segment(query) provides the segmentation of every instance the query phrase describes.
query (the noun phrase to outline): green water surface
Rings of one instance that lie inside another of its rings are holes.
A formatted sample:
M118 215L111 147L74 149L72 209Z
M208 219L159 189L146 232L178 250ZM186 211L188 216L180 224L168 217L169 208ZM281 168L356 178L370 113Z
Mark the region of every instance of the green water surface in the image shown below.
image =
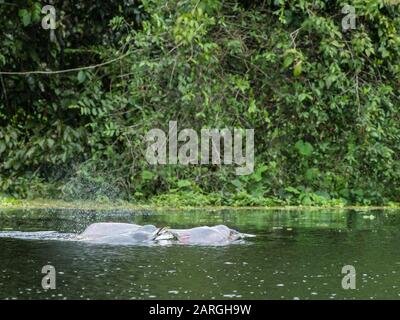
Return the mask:
M165 246L110 246L58 240L25 240L10 238L0 238L0 299L396 299L400 297L400 212L392 211L264 211L260 210L182 211L176 212L124 211L34 210L0 210L0 231L42 231L51 230L68 233L79 233L92 222L125 222L182 228L204 225L224 224L241 232L252 233L258 236L240 244L213 247L173 245ZM56 290L46 290L41 287L43 265L53 265L56 270ZM342 289L342 267L346 265L353 265L356 271L356 289Z

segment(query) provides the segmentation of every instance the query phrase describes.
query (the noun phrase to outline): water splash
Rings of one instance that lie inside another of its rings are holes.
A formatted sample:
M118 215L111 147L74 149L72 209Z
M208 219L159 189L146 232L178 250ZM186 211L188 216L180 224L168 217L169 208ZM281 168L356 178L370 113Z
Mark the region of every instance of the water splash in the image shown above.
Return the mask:
M75 240L77 239L77 235L73 233L61 233L54 231L44 231L32 232L12 231L0 231L0 238L10 238L28 240Z

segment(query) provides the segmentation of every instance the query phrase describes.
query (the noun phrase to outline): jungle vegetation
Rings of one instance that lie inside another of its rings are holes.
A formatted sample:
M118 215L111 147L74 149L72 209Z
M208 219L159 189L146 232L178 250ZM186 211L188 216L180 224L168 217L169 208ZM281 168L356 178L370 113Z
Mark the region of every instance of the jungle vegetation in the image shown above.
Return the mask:
M3 197L26 198L42 197L59 199L112 201L123 199L135 203L177 203L181 204L253 206L260 205L386 205L400 201L400 4L393 0L156 0L14 1L0 1L0 193ZM250 175L237 177L233 166L148 165L144 156L144 134L152 128L166 128L171 120L177 121L182 128L253 128L255 132L255 171ZM41 28L43 5L53 3L57 13L55 31ZM347 3L355 8L356 28L345 31L342 26L342 9ZM7 74L3 72L27 72L22 74ZM26 71L46 71L32 74Z

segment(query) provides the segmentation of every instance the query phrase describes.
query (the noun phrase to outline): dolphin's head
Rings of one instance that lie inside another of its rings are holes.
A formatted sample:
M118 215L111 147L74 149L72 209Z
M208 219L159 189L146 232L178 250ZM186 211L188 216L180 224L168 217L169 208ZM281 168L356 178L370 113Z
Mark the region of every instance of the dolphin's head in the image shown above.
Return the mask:
M226 234L227 238L229 241L233 241L241 239L248 237L254 237L254 235L241 233L233 229L231 229L224 225L218 225L214 227L215 229L224 234Z
M212 228L224 234L229 234L231 230L231 229L224 225L217 225Z
M235 230L231 229L228 227L224 225L216 225L218 226L214 226L213 228L218 231L225 236L227 240L232 241L242 238L240 236L240 233Z

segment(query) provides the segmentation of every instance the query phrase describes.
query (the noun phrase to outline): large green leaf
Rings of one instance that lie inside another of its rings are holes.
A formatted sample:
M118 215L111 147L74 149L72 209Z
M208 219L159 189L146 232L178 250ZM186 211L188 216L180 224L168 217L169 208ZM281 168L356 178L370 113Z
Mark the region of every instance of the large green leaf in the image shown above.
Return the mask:
M305 142L301 140L299 140L295 145L295 147L299 153L299 154L303 156L308 157L312 155L314 149L312 145L308 142Z

